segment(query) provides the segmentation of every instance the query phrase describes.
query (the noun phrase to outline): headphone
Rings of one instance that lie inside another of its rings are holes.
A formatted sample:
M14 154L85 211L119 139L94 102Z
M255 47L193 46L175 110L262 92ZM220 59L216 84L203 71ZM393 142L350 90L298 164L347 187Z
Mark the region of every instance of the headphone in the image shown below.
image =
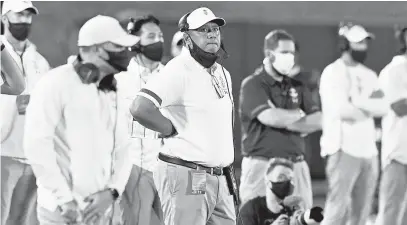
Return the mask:
M100 75L100 71L99 70L94 64L88 63L82 63L82 60L80 56L78 54L78 56L73 63L74 68L79 77L84 84L88 84L95 83L98 81Z
M398 53L403 54L407 51L407 47L406 38L405 38L407 30L407 26L394 25L395 37L398 42L399 42L399 46Z
M355 25L349 22L348 23L342 22L341 22L339 26L338 35L339 35L338 44L339 50L342 52L347 51L350 49L350 45L349 42L345 36L345 33L349 30Z

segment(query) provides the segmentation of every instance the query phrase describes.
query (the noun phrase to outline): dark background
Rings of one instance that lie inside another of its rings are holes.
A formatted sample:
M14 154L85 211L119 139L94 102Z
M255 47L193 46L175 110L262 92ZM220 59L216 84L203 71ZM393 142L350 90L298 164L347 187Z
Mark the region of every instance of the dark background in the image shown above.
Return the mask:
M308 70L315 69L320 71L339 56L337 49L337 30L339 22L344 21L359 23L375 34L376 38L372 43L367 65L378 72L389 62L397 49L397 45L393 33L393 24L407 21L407 4L403 2L73 2L37 2L33 4L39 9L40 15L34 17L32 34L30 39L37 45L39 52L43 54L53 67L66 63L68 56L77 53L76 44L79 27L88 19L98 14L113 16L121 20L151 13L161 20L166 44L165 54L168 55L172 36L176 31L179 18L186 13L200 6L206 6L213 10L216 15L226 18L227 24L222 31L226 47L231 57L224 62L226 68L231 72L233 83L233 93L237 109L238 105L238 93L242 79L251 74L262 61L262 48L264 36L273 29L282 28L293 34L301 47L300 60L303 67ZM324 178L324 164L319 155L319 134L315 134L308 138L310 143L309 150L311 171L313 179ZM240 125L238 119L235 130L236 150L236 166L240 167L241 156L240 151Z

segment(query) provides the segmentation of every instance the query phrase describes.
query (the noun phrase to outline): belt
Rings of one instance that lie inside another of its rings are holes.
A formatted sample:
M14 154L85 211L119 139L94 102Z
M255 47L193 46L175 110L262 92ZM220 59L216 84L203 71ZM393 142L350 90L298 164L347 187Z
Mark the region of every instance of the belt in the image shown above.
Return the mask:
M286 159L294 163L296 163L304 161L305 159L304 155L300 155L296 156L282 157L274 157L268 158L260 156L246 156L250 158L265 160L268 161L269 159L276 158L281 158Z
M224 175L223 168L221 167L208 167L197 164L193 162L186 161L179 158L172 157L161 153L159 153L158 157L160 160L168 163L186 167L191 169L198 170L203 170L207 173L211 175L221 176Z

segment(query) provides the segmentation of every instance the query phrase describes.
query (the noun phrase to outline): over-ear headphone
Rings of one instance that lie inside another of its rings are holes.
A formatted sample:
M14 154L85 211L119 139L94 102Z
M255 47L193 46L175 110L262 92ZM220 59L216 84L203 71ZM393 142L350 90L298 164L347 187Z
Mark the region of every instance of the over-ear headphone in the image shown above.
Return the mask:
M338 35L339 35L338 44L339 50L342 52L347 51L350 49L350 45L349 42L345 36L344 36L346 32L354 26L352 23L347 23L341 22L339 26Z
M399 43L398 43L400 48L398 50L398 54L402 54L406 53L407 49L407 45L405 35L406 37L407 27L407 26L394 25L396 26L394 27L395 33L395 37Z
M186 14L180 19L180 20L178 24L178 27L181 32L185 32L189 30L189 25L187 21L188 16L192 13L190 12Z
M89 84L94 83L98 81L100 75L100 71L99 70L94 64L88 63L82 63L82 60L79 55L78 56L73 63L74 68L76 72L79 76L81 80L84 84Z

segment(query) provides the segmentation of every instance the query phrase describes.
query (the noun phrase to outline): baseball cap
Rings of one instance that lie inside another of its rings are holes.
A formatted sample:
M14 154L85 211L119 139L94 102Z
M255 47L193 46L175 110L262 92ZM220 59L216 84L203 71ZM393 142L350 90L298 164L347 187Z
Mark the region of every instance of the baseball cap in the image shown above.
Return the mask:
M367 32L365 28L359 25L354 25L348 28L340 28L344 30L341 31L340 29L340 35L342 35L350 42L356 43L368 38L374 39L375 37L375 35L369 32Z
M78 37L78 46L91 46L108 42L111 42L120 46L129 47L133 46L139 42L140 38L134 35L130 35L123 29L118 20L112 17L102 15L98 15L88 20L80 29Z
M4 15L10 11L17 12L21 12L27 9L33 9L35 14L37 14L39 13L38 9L34 6L33 5L31 1L27 1L11 0L7 0L9 1L4 1L2 8L2 15Z
M179 31L177 31L174 35L172 41L172 46L173 46L179 43L183 38L183 33Z
M196 9L190 13L188 17L187 16L188 29L196 29L200 27L209 22L213 22L220 26L224 26L226 23L224 19L219 17L216 17L212 11L209 8L203 7ZM185 16L185 15L181 18L180 23Z

